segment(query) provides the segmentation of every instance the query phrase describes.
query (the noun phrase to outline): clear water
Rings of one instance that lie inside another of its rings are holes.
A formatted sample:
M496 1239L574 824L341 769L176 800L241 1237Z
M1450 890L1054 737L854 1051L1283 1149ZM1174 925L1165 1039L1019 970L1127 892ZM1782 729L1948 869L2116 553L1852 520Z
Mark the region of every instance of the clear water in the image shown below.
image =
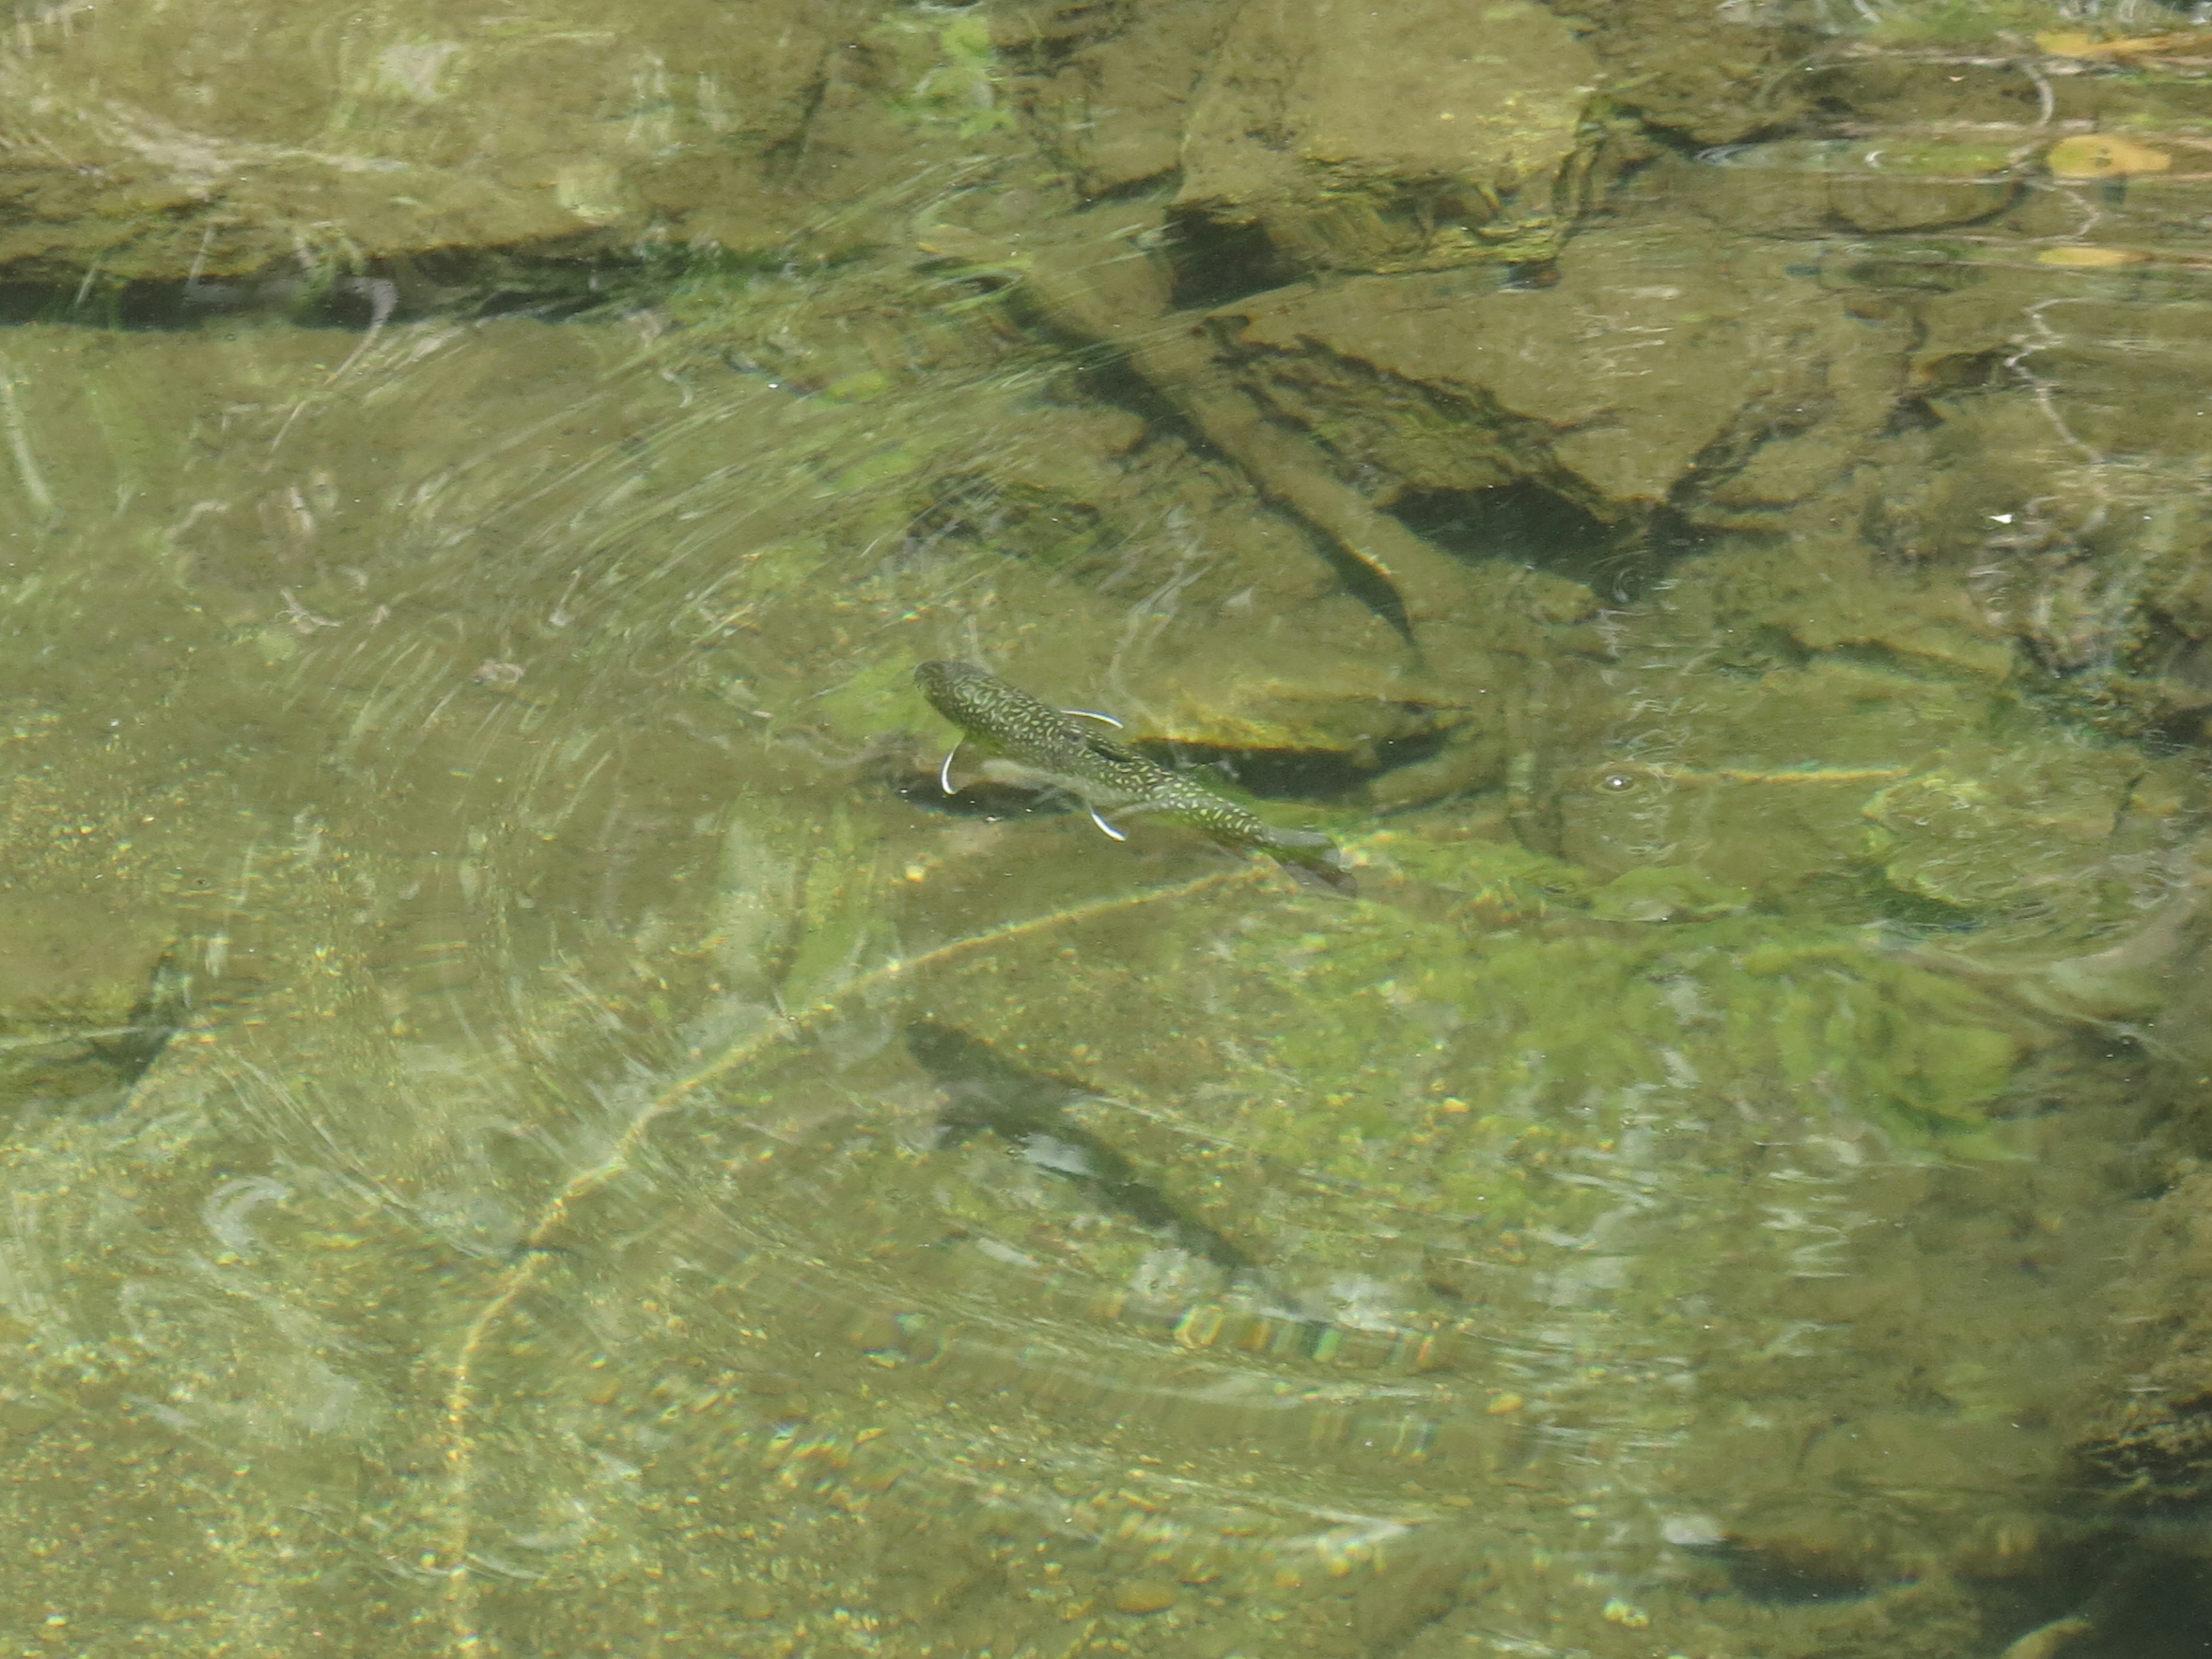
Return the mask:
M2201 1316L2205 708L2212 706L2205 352L2212 334L2212 32L2174 8L1693 7L1347 21L1339 84L1234 8L777 7L16 9L1 76L16 216L0 235L0 708L4 799L0 1628L15 1651L63 1654L1699 1655L2176 1656L2206 1652ZM1113 715L1139 752L1340 846L1356 897L1139 811L1115 839L962 743L912 680L934 658L975 659L1052 703ZM1260 176L1235 87L1277 88L1284 154L1389 155L1437 81L1410 42L1479 25L1527 101L1480 178Z

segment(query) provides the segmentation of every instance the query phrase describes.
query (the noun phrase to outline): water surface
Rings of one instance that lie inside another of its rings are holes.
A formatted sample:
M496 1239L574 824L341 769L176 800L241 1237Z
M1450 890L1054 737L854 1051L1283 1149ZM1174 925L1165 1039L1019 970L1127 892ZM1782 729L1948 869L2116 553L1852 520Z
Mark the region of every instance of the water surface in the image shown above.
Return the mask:
M640 11L18 8L5 57L13 220L0 237L6 1001L0 1409L11 1443L0 1631L36 1652L1372 1655L2173 1656L2205 1652L2203 1244L2205 778L2212 33L2171 7L1412 8L1363 23L1321 8L783 5ZM1109 840L1073 802L984 779L911 679L934 658L973 659L1344 851L1356 898L1134 815Z

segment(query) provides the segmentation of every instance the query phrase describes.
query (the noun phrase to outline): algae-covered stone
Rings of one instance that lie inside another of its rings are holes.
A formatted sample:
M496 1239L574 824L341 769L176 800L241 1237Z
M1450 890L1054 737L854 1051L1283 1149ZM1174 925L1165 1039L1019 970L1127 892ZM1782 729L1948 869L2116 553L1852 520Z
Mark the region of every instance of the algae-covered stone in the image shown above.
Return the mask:
M2212 1327L2203 1288L2212 1266L2212 1175L2191 1174L2145 1211L2110 1328L2111 1357L2094 1383L2085 1389L2072 1426L2076 1455L2095 1486L2124 1509L2141 1513L2186 1512L2212 1497L2212 1420L2207 1420L2206 1401L2212 1398Z
M1971 770L1941 766L1881 788L1863 804L1869 829L1866 851L1897 889L1982 915L2033 913L2044 929L2060 916L2095 935L2136 921L2160 884L2142 870L2162 844L2172 845L2173 819L2186 797L2197 795L2185 767L2158 767L2126 747L2051 743L1975 755Z
M2051 700L2117 736L2200 733L2209 693L2203 641L2212 635L2212 612L2203 602L2203 547L2212 529L2197 487L2204 454L2212 452L2212 420L2199 391L2209 371L2212 314L2200 295L2166 295L2154 303L2109 289L2106 274L2002 270L1958 292L1929 296L1911 375L1936 423L1917 439L1922 463L1901 466L1869 521L1896 553L1954 566L1954 592L2023 648ZM2069 319L2063 331L2045 320L2055 313Z
M254 276L294 283L358 274L368 259L539 246L602 253L650 235L751 252L785 243L820 215L793 187L814 184L848 200L909 165L915 137L890 106L943 63L927 39L908 64L892 37L871 41L866 64L890 85L872 88L856 68L852 34L868 9L844 3L680 4L618 8L547 0L519 7L386 5L349 12L341 25L295 6L251 0L211 20L196 8L131 3L27 22L0 69L0 130L5 137L0 198L12 203L0 240L0 267L13 283L191 282L208 303L224 302L223 282Z
M1025 100L1041 143L1067 161L1085 196L1098 197L1172 172L1181 162L1183 127L1193 92L1235 13L1208 0L1158 0L1141 8L1102 8L1083 3L1055 3L1021 11L998 11L993 27L1002 54L1028 79Z
M1747 888L1724 886L1692 868L1647 866L1630 869L1588 894L1591 914L1605 920L1652 922L1680 920L1708 920L1743 910L1753 902L1753 893Z
M1444 0L1352 11L1313 0L1241 9L1199 90L1184 137L1182 205L1221 222L1260 225L1278 249L1301 267L1355 270L1437 268L1483 260L1538 258L1553 252L1573 218L1571 171L1583 113L1597 77L1595 61L1558 15L1525 0L1470 7Z
M1688 509L1758 455L1802 447L1814 453L1802 494L1849 460L1844 437L1871 435L1887 421L1909 334L1901 320L1862 319L1790 268L1792 258L1779 249L1720 249L1709 241L1628 231L1591 231L1568 246L1556 289L1498 295L1450 274L1360 278L1316 289L1285 290L1224 308L1248 375L1343 457L1424 490L1480 490L1516 477L1536 482L1608 523L1645 514L1672 498Z
M1550 816L1531 818L1537 836L1584 868L1610 873L1678 866L1770 897L1877 878L1852 900L1863 912L1972 929L1978 945L2029 948L2053 956L2107 946L2133 933L2178 882L2185 848L2205 813L2203 784L2188 761L2043 729L2006 711L2010 699L2001 689L1828 659L1748 678L1685 674L1669 697L1647 681L1644 708L1604 732L1596 750L1550 773ZM1694 701L1698 718L1686 721L1671 711Z
M1677 142L1711 147L1791 128L1812 98L1802 60L1821 48L1822 38L1806 15L1790 9L1693 0L1618 0L1601 12L1602 24L1588 37L1605 73L1607 100Z
M1935 678L1973 680L1994 687L2014 676L2018 652L2007 622L1962 586L1955 563L1924 564L1888 556L1855 526L1805 523L1815 510L1778 517L1796 533L1781 545L1762 537L1744 537L1681 568L1667 601L1687 625L1710 627L1723 660L1744 670L1815 656L1867 654L1896 662ZM1910 490L1930 483L1916 449L1897 457L1865 483L1871 509L1894 508L1890 526L1907 536L1915 532ZM1733 484L1722 495L1735 499Z
M2010 383L2023 389L2043 387L2052 399L2037 447L2054 465L2075 473L2115 455L2196 459L2212 449L2212 413L2195 393L2212 368L2212 307L2199 292L2142 297L2094 272L2069 276L2046 270L2001 270L1957 292L1932 297L1921 307L1926 328L1913 353L1915 378L1943 391L1946 378L1961 378L1970 361L1999 356L2011 362ZM2069 326L2058 331L2042 321L2045 307L2061 294ZM1992 461L2009 471L2028 458L2000 453ZM2210 195L2191 207L2194 213L2212 206Z

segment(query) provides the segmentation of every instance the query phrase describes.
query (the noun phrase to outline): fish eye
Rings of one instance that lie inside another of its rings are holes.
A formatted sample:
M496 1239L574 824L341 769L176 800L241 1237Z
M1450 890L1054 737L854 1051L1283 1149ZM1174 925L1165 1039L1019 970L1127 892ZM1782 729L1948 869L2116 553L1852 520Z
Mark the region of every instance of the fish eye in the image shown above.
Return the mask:
M1615 770L1602 775L1599 781L1599 787L1608 793L1623 793L1634 790L1641 781L1636 774Z

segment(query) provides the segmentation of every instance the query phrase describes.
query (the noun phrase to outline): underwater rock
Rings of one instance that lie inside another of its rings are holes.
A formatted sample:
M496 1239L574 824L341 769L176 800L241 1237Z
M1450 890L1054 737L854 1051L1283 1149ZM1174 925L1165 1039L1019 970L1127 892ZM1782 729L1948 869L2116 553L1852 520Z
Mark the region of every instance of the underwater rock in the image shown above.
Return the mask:
M2143 1034L2158 1067L2163 1095L2176 1103L2176 1139L2192 1153L2212 1149L2212 913L2208 913L2203 895L2212 889L2212 878L2200 874L2195 907L2178 915L2172 945L2154 938L2143 955L2164 969L2162 1006Z
M1538 484L1607 523L1643 517L1681 496L1693 503L1770 451L1810 452L1805 475L1788 487L1802 492L1849 459L1841 439L1873 434L1887 421L1908 335L1901 321L1854 317L1837 298L1793 274L1781 249L1717 246L1709 240L1636 230L1596 230L1576 238L1561 257L1556 288L1503 293L1450 274L1357 278L1324 288L1282 291L1223 308L1218 319L1250 380L1275 409L1310 426L1346 464L1378 469L1401 487L1432 491L1480 491L1519 477Z
M1587 40L1604 73L1608 100L1676 145L1702 147L1730 143L1789 128L1810 101L1812 76L1791 71L1822 43L1820 34L1804 25L1797 8L1705 0L1618 0L1602 9L1603 26L1590 32Z
M2061 141L2048 151L2044 161L2054 178L2071 179L2121 179L2171 170L2172 155L2119 135L2079 135Z
M2212 1497L2212 1317L2203 1290L2212 1270L2212 1174L2198 1172L2181 1182L2152 1206L2127 1272L2118 1281L2119 1304L2109 1328L2109 1358L2074 1431L2075 1452L2092 1480L2126 1509L2156 1511L2202 1504Z
M817 167L839 162L840 189L878 175L833 134L858 6L776 0L738 10L704 3L625 8L553 3L523 15L473 3L445 9L427 26L397 10L366 11L337 27L321 15L266 0L246 0L213 28L201 14L155 3L69 9L22 23L19 46L1 59L0 270L14 283L178 282L218 307L229 283L285 280L305 286L359 275L363 260L537 246L571 254L624 248L652 222L738 250L776 246L811 216L781 158L811 136L822 142Z
M1973 946L2033 949L2047 957L2107 949L2140 932L2148 912L2183 882L2176 872L2205 814L2204 786L2188 761L2029 726L2000 739L2008 694L1998 685L1852 662L1840 653L1761 673L1649 678L1634 711L1557 750L1539 768L1542 786L1522 826L1533 843L1602 876L1650 867L1680 867L1766 896L1859 883L1853 903L1864 913L1972 931ZM1694 701L1698 716L1686 720L1670 712Z
M1093 199L1169 173L1181 165L1183 128L1193 91L1235 12L1210 0L1153 0L1143 5L1099 6L1078 0L993 10L992 39L1012 70L1032 131L1041 144L1068 167L1079 193Z
M1873 508L1832 523L1811 522L1823 507L1838 513L1856 504L1838 490L1802 509L1773 514L1790 539L1745 536L1681 567L1670 605L1684 609L1709 606L1725 659L1741 667L1804 660L1808 653L1873 653L1930 674L1966 678L1994 684L2013 675L2017 655L2010 634L1979 606L1955 569L1924 567L1887 555L1858 528ZM1883 468L1859 485L1870 499L1902 469ZM1917 480L1898 480L1902 489Z
M1527 658L1595 653L1595 596L1574 574L1534 570L1506 557L1471 563L1450 556L1343 476L1328 447L1276 419L1224 369L1203 314L1173 310L1170 271L1148 252L1159 225L1152 210L1087 214L1055 236L989 238L962 225L931 225L921 239L925 254L1013 273L1015 304L1054 332L1109 351L1180 414L1287 524L1301 524L1313 535L1304 575L1218 552L1172 554L1178 627L1206 625L1198 605L1229 576L1234 580L1212 622L1218 640L1162 666L1179 684L1204 684L1205 696L1160 696L1176 712L1150 735L1259 757L1303 752L1332 762L1336 788L1375 769L1383 747L1443 748L1398 775L1393 805L1494 785L1503 775L1504 689L1524 676ZM1334 564L1338 577L1327 589L1385 632L1348 675L1311 656L1313 605L1283 617L1279 600ZM1252 546L1258 526L1229 501L1231 543ZM1112 580L1124 582L1154 556L1127 552ZM1278 690L1291 664L1307 687L1285 698ZM984 463L994 478L1013 479L1003 459ZM1296 733L1329 728L1317 751ZM1179 437L1164 433L1158 455L1181 448ZM1190 709L1208 701L1216 714L1194 721ZM1171 519L1172 543L1187 533Z
M2025 270L2003 271L1917 307L1924 331L1909 373L1928 424L1899 443L1923 450L1925 465L1899 468L1867 521L1890 551L1920 563L1951 564L1958 592L2043 672L2046 690L2075 714L2118 735L2200 740L2212 695L2212 618L2203 553L2212 526L2198 483L2203 454L2212 450L2212 418L2199 392L2211 367L2212 311L2202 296L2173 295L2155 305L2094 288L2053 305L2054 284L2106 284L2118 278Z
M1438 269L1475 262L1547 258L1571 222L1582 116L1598 78L1597 63L1571 27L1544 8L1519 0L1486 7L1477 17L1453 3L1413 3L1350 14L1315 0L1242 9L1195 98L1183 144L1181 208L1223 226L1258 225L1278 251L1300 268L1346 270Z

